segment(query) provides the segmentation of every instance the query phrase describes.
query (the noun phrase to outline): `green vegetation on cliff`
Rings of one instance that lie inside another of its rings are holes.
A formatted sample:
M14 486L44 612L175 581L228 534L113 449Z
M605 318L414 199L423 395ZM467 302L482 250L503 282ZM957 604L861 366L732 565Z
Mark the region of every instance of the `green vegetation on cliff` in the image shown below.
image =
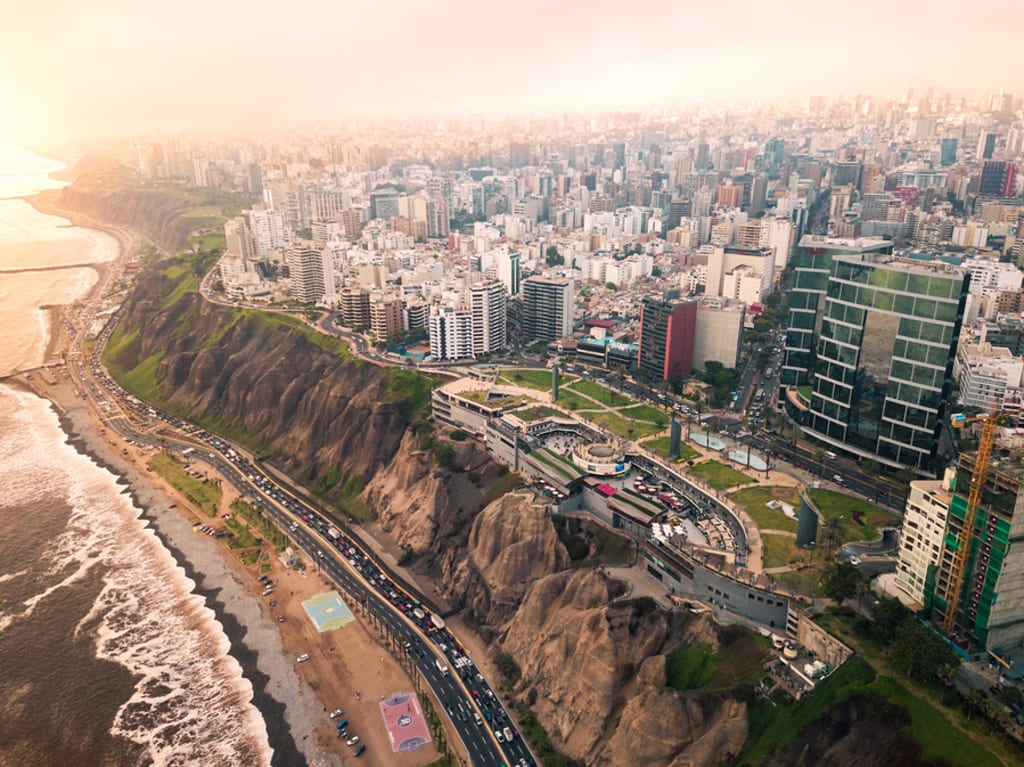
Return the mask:
M880 717L889 725L898 726L903 735L919 747L923 757L936 763L954 764L960 767L1000 767L1001 761L963 731L951 725L946 714L890 677L879 677L871 666L859 656L854 656L818 685L814 693L795 703L758 701L748 708L749 736L738 763L754 765L764 762L771 754L805 740L808 729L826 722L837 705L849 703L865 718Z
M102 358L111 375L129 392L163 410L188 419L250 450L257 458L270 460L303 482L315 494L347 516L362 520L371 516L360 495L376 468L395 454L407 427L429 419L432 379L409 369L377 367L354 356L344 340L321 333L301 316L287 313L212 304L197 295L203 275L217 262L218 252L202 250L163 260L146 269L126 307L125 321L112 333Z

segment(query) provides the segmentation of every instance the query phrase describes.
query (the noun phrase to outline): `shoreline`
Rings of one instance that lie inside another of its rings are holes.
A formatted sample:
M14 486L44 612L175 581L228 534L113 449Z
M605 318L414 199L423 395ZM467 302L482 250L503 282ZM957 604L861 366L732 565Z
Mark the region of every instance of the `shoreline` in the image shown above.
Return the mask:
M45 399L58 416L60 427L75 450L112 474L139 510L140 524L151 531L194 585L190 592L201 597L229 641L228 654L241 666L241 676L252 686L251 704L259 711L273 753L271 765L309 765L313 767L339 767L348 751L336 735L326 712L341 705L368 749L360 761L372 765L419 767L438 758L432 743L416 752L391 753L376 703L387 695L416 688L417 684L384 648L382 641L363 618L333 633L317 635L299 604L298 593L335 588L320 576L306 578L278 563L271 550L272 576L281 586L295 587L291 600L280 590L278 611L288 622L279 624L253 572L226 543L195 534L193 522L223 523L219 518L206 518L147 465L146 452L134 447L129 452L122 436L104 426L102 415L78 397L71 380L26 379L23 370L0 379L4 383ZM78 302L94 301L106 294L141 237L132 231L106 225L52 204L53 192L22 197L39 212L67 220L72 225L112 234L119 247L116 259L91 265L101 277ZM71 305L41 306L49 313L50 325L43 366L60 360L72 342L61 316ZM310 651L314 661L296 667L295 656ZM225 504L232 491L225 487Z
M251 630L252 616L240 616L234 607L251 598L242 582L233 577L226 567L222 573L213 573L214 557L227 560L224 551L207 552L205 556L185 551L193 537L191 525L182 513L172 508L160 509L169 505L164 488L158 487L146 473L134 465L124 466L96 428L95 421L87 406L73 407L77 403L55 389L68 384L60 384L42 390L25 382L19 377L8 377L3 383L44 398L55 412L70 445L98 466L111 473L139 510L139 519L144 527L149 529L171 556L174 562L194 584L191 593L201 596L230 643L229 653L239 664L244 678L252 685L253 693L251 701L263 720L273 754L270 764L275 765L317 765L340 764L322 752L304 753L296 739L294 725L285 722L285 713L290 705L293 710L305 708L299 700L279 700L269 690L285 691L278 670L264 668L274 649L252 641L256 633Z
M22 200L39 213L68 221L62 227L76 227L101 232L112 237L116 243L116 255L108 261L69 265L65 267L41 267L47 269L92 269L97 275L97 279L84 296L76 300L84 302L92 301L102 297L102 293L107 287L116 267L124 264L137 242L137 236L125 229L98 222L88 216L61 208L50 200L61 190L48 190L13 198ZM65 305L49 305L39 307L48 314L49 326L49 337L44 348L42 364L47 364L56 357L64 344L64 329L61 325L61 312Z

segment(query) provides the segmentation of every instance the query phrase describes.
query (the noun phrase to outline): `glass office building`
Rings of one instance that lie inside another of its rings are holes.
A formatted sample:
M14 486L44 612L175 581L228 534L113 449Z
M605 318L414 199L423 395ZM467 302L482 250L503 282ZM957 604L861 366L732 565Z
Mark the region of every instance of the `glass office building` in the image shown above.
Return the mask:
M812 434L891 462L933 471L951 381L952 367L970 280L967 271L943 263L903 259L875 251L840 254L808 254L806 270L801 292L792 291L785 374L814 386L804 427ZM811 314L812 297L817 300L817 310ZM812 340L812 349L806 349L808 334Z

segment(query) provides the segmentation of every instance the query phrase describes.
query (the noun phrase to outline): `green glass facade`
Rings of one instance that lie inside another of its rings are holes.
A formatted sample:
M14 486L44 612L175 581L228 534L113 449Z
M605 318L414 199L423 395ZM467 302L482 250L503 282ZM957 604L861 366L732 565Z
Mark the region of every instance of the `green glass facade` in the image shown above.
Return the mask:
M808 431L909 466L933 470L946 399L949 395L953 361L967 294L969 275L958 269L904 261L884 255L836 253L824 248L801 248L805 253L797 265L791 303L784 382L812 384L813 391L805 425Z

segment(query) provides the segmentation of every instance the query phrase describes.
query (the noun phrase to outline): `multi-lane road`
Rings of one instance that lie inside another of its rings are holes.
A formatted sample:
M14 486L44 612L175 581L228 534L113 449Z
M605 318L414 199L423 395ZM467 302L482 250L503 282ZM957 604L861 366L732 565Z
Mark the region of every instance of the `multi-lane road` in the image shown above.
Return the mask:
M364 608L392 634L399 652L405 654L436 697L469 755L470 763L483 767L536 765L535 760L493 688L447 626L438 627L428 608L406 592L360 543L263 470L241 450L213 434L179 418L158 411L125 392L102 368L98 357L118 319L116 314L99 337L91 358L83 360L79 344L68 358L70 376L111 429L127 441L153 448L163 447L187 453L190 460L201 460L244 495L253 500L295 541L339 589Z

